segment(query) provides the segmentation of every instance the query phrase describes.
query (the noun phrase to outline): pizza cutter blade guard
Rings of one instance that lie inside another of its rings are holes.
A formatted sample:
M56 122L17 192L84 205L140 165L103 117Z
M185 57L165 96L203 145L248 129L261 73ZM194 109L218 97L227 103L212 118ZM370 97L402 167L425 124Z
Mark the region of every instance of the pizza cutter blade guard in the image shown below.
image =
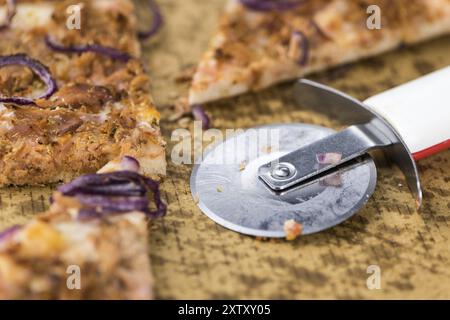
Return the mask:
M201 210L217 223L229 229L245 234L263 237L285 237L284 222L291 219L301 224L303 235L318 232L339 224L361 209L373 193L376 183L376 166L367 151L380 148L402 171L419 207L422 201L422 191L415 161L449 147L450 143L450 108L445 105L450 99L450 67L449 67L377 95L361 102L334 89L309 80L300 80L295 86L295 97L299 105L335 109L345 118L350 119L352 125L337 133L330 129L308 124L274 124L251 129L230 138L212 148L204 157L201 164L194 166L191 178L191 191ZM332 163L318 162L318 155L340 155Z

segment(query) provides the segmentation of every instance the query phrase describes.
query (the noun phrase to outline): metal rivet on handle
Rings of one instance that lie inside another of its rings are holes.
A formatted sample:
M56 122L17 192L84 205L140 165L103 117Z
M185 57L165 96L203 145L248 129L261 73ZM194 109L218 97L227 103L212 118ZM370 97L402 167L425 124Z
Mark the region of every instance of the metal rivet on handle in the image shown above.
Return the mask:
M293 177L295 175L296 171L295 167L292 164L288 163L278 163L273 167L271 171L271 175L274 179L281 180L286 180Z

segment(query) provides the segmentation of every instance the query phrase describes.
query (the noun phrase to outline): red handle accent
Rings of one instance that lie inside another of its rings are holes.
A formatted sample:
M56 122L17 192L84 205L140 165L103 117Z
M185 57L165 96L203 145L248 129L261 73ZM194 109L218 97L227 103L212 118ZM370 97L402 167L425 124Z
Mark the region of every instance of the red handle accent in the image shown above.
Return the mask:
M417 161L425 158L445 150L450 148L450 139L443 142L423 150L413 153L413 158Z

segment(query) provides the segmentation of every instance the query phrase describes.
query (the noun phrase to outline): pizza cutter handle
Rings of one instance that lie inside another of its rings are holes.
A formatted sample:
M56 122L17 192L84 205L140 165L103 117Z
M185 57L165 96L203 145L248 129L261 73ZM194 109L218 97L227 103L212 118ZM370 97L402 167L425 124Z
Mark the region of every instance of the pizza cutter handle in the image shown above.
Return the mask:
M445 68L376 95L364 101L365 104L378 114L383 117L395 128L404 140L416 161L444 150L450 148L450 66Z

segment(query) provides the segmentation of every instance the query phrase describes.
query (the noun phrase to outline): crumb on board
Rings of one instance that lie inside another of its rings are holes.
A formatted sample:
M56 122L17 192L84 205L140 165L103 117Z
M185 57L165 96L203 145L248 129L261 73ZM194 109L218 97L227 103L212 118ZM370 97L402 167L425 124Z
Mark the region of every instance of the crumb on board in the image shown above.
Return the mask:
M272 153L272 146L267 146L263 147L262 151L269 154Z
M239 171L244 171L245 169L247 164L246 161L242 161L239 165Z
M284 229L286 236L286 240L291 241L296 239L302 232L302 225L294 220L292 219L288 220L286 220L284 224Z
M223 190L220 186L216 188L217 192L221 193Z

